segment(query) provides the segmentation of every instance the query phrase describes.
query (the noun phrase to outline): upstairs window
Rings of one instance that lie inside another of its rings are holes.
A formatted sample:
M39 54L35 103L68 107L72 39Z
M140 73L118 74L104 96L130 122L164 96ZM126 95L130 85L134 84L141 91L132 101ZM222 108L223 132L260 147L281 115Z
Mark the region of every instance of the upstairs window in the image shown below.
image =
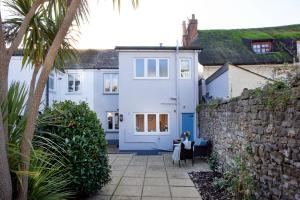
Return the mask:
M252 48L254 52L254 53L259 54L263 54L271 52L272 48L272 42L253 42L252 44Z
M180 59L180 78L183 79L190 79L191 77L191 60L189 59Z
M68 92L72 93L73 92L79 92L80 90L80 75L78 74L68 74Z
M48 80L49 89L52 90L56 89L54 87L54 74L52 73L50 73Z
M135 59L135 78L140 79L161 79L168 78L169 76L169 64L168 59L162 58L137 58L139 59Z
M114 94L118 93L118 74L114 73L108 74L108 73L103 75L104 77L104 93L109 94Z

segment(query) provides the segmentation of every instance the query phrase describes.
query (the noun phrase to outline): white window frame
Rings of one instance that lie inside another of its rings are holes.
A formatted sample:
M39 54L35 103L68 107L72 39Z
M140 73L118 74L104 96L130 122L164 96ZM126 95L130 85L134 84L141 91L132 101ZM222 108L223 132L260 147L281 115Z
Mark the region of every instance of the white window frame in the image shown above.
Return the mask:
M179 78L182 79L191 79L192 69L192 59L190 58L180 58L179 61ZM189 63L189 76L187 77L181 77L182 62L183 61L188 61Z
M49 85L49 89L50 91L54 91L55 89L55 77L53 73L50 73L48 78L49 80L48 79L49 83L48 82ZM53 81L53 88L50 88L50 79L54 80Z
M118 94L119 92L119 74L117 73L103 73L103 94ZM112 91L112 83L110 86L110 91L108 92L105 91L105 75L109 75L110 77L110 81L112 81L112 75L117 75L117 91L115 92Z
M169 113L164 112L160 113L148 112L150 113L143 113L137 112L133 114L134 128L134 134L137 135L147 135L151 136L152 135L169 135L170 133L170 117ZM159 115L161 115L162 114L166 114L168 117L168 131L166 132L160 132L159 121ZM150 114L155 114L156 116L156 131L154 132L149 132L148 129L148 115ZM144 115L144 132L137 132L136 129L136 115Z
M161 57L162 58L152 57L146 57L148 58L143 57L141 58L134 58L133 63L134 61L134 69L133 73L134 75L134 79L169 79L170 75L170 72L169 67L170 69L169 62L169 58L165 58ZM138 60L139 59L144 59L144 76L142 77L137 77L136 74L136 60ZM156 76L154 77L148 77L148 60L152 60L152 59L156 60ZM167 68L168 76L164 77L160 77L159 72L159 60L167 60Z
M80 73L68 73L67 76L67 93L72 94L80 93L82 88L82 77ZM70 75L74 76L74 82L73 80L74 84L74 91L69 91L69 75ZM79 79L80 83L79 86L78 91L75 91L75 76L80 76L79 77Z
M106 131L109 132L118 132L119 130L120 129L116 129L115 126L116 119L115 118L115 114L117 113L119 117L119 112L113 111L107 111L106 114L106 126L107 124L106 128ZM109 129L108 122L108 113L112 113L113 118L111 119L113 119L112 124L113 122L113 128L111 129ZM119 125L120 127L120 123L118 123Z

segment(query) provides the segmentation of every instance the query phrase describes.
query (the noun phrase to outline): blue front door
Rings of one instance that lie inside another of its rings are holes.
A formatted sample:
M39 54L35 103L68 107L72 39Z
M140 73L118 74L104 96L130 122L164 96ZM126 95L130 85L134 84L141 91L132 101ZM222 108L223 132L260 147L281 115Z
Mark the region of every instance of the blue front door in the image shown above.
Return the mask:
M186 131L189 131L191 133L190 140L193 141L194 139L194 113L182 113L182 133Z

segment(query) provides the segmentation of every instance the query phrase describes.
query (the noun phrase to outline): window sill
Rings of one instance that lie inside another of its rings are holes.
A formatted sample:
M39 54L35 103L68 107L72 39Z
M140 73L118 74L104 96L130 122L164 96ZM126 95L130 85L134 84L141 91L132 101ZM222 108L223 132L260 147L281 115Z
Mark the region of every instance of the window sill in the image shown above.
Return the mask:
M113 133L119 133L119 130L107 130L104 132L112 134Z
M168 132L139 132L141 133L135 132L134 135L149 136L155 136L160 135L161 136L166 135L170 135L170 133Z
M119 95L119 93L108 93L104 92L103 95Z
M80 92L69 92L65 93L65 95L82 95L82 93Z
M171 78L167 77L152 77L154 78L146 77L134 77L134 80L168 80Z

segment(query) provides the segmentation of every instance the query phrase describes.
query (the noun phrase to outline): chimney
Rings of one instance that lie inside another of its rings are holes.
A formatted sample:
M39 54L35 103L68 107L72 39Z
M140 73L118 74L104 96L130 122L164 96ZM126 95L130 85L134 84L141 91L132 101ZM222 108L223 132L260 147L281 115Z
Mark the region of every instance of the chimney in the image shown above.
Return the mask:
M195 19L195 14L192 14L192 19L189 19L189 21L187 27L186 26L186 22L183 22L182 27L183 25L183 31L182 42L183 46L188 47L186 46L191 46L193 41L198 37L198 32L197 28L198 22L196 18Z

